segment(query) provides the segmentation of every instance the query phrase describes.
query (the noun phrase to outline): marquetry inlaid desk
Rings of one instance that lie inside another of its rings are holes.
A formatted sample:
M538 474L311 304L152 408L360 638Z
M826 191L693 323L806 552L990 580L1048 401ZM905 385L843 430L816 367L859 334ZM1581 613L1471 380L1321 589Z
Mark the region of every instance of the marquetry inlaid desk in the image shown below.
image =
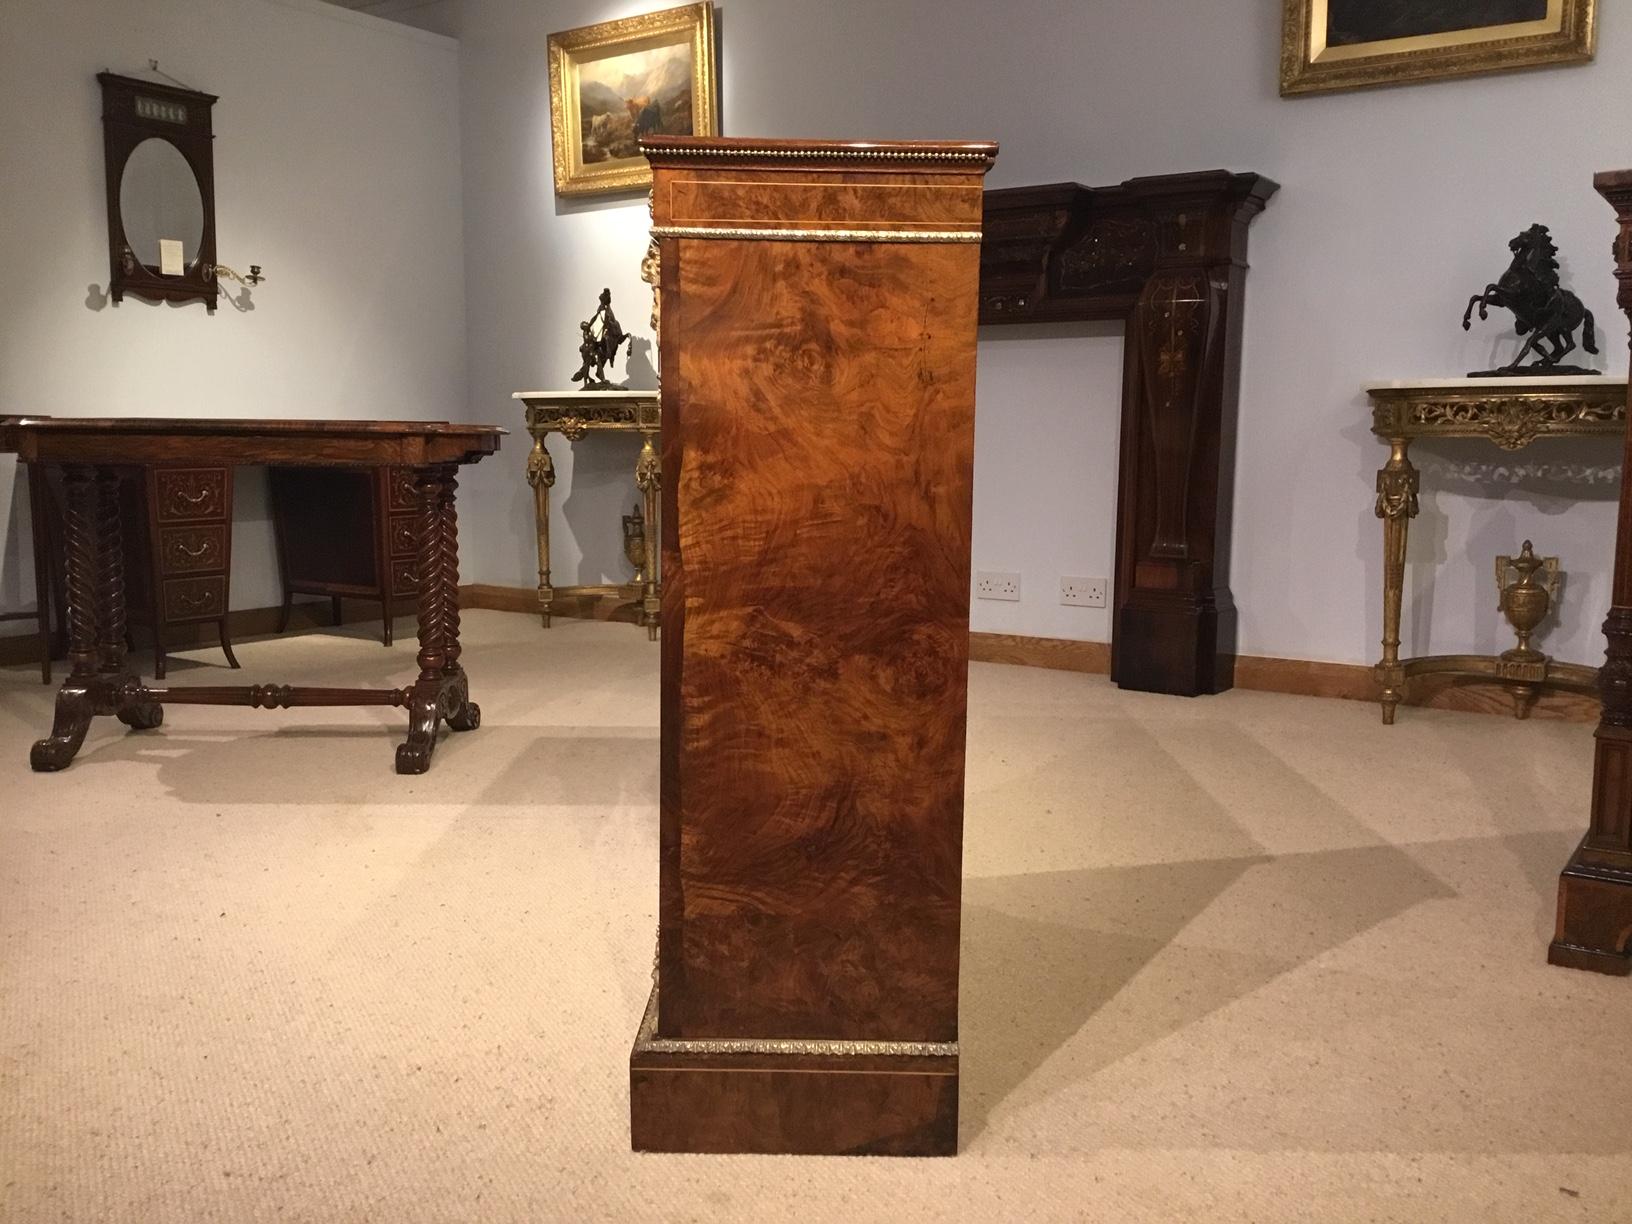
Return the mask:
M556 597L610 595L627 597L639 604L641 620L652 640L657 638L660 616L660 586L657 573L660 472L660 459L654 443L660 432L660 404L658 391L520 391L512 395L526 405L526 424L534 443L527 464L527 479L534 492L538 558L538 597L542 624L548 629ZM549 514L551 489L555 482L555 467L544 440L555 432L571 443L598 432L637 432L643 440L633 479L642 496L643 523L636 586L577 586L557 589L551 582Z
M384 705L408 709L410 732L395 754L398 773L422 773L428 768L440 721L461 732L479 726L480 710L470 699L460 658L455 469L496 451L504 431L498 427L432 422L158 419L21 418L11 424L5 440L24 462L62 468L65 491L70 674L58 693L54 727L31 751L31 765L40 772L64 769L76 754L94 717L112 715L136 731L159 726L165 705L194 704L286 708L312 706ZM148 687L126 664L126 605L118 471L136 465L183 478L191 471L201 481L230 479L230 469L237 464L366 467L402 466L413 470L417 505L419 676L413 684L393 689L316 688L281 685Z
M1390 458L1377 475L1375 514L1382 520L1384 537L1383 610L1383 657L1376 666L1384 724L1392 724L1407 681L1424 675L1447 675L1490 680L1505 685L1513 695L1516 715L1523 717L1540 686L1588 692L1596 690L1597 668L1551 661L1516 663L1494 656L1460 654L1401 658L1399 652L1408 523L1418 512L1419 474L1408 458L1411 442L1420 438L1483 438L1508 451L1518 451L1540 438L1624 434L1626 421L1627 379L1589 377L1436 379L1375 384L1365 388L1373 403L1373 432L1390 446Z

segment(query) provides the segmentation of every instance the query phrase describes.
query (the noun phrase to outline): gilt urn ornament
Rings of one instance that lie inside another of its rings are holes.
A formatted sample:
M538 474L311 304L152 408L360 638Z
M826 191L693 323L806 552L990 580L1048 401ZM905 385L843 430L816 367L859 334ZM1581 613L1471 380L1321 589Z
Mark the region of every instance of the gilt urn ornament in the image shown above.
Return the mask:
M1559 559L1555 557L1537 558L1534 553L1531 541L1525 540L1519 557L1499 556L1496 560L1496 580L1500 593L1499 606L1517 635L1518 645L1502 654L1502 660L1510 662L1543 662L1546 656L1530 647L1531 635L1546 617L1556 596L1559 582Z

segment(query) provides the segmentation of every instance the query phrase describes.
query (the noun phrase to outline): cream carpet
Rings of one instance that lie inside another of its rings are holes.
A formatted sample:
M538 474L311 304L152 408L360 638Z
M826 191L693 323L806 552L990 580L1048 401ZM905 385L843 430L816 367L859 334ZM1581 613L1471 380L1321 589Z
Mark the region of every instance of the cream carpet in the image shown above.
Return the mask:
M1365 704L1239 692L1197 701L1121 693L1101 678L976 663L972 672L962 995L962 1153L952 1160L634 1156L628 1149L626 1058L649 987L656 899L657 648L632 626L468 613L465 658L486 725L443 742L426 777L391 773L400 712L171 709L161 731L134 735L103 719L69 773L30 774L26 747L49 723L48 693L28 668L0 670L0 1211L7 1220L236 1221L1570 1220L1632 1220L1632 982L1546 967L1557 872L1585 825L1591 742L1588 727L1406 709L1392 730ZM411 625L391 652L357 630L242 646L246 680L376 684L412 675ZM176 682L228 681L217 652L202 649L177 663Z

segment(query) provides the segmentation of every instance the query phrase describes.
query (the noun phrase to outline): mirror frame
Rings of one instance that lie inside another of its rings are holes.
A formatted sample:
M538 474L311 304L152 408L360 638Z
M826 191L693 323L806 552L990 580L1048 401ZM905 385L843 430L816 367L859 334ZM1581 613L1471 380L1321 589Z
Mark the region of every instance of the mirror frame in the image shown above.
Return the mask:
M103 72L96 76L102 88L110 273L109 296L117 304L127 292L152 301L204 300L210 313L216 309L219 291L216 275L216 231L213 170L212 108L217 96ZM196 260L178 276L166 276L137 259L126 239L119 192L125 164L139 143L154 137L167 141L180 152L194 174L203 209L203 225Z

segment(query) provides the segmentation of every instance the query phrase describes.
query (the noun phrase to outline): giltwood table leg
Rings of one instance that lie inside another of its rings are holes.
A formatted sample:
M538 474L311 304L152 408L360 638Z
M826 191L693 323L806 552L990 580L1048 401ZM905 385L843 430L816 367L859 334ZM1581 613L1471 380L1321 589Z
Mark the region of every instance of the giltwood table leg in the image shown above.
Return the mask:
M29 762L35 771L55 771L65 768L78 752L96 710L96 693L101 657L97 628L98 510L98 488L94 468L75 464L64 468L67 589L70 673L59 690L51 735L33 744Z
M642 596L642 624L647 627L649 640L657 640L660 620L660 599L657 569L661 478L661 464L650 433L642 433L642 447L636 469L636 483L644 497L644 582Z
M549 491L556 479L552 460L541 436L536 438L527 464L527 478L534 491L538 562L538 595L542 625L546 629L550 627L553 598L550 567L549 508Z
M1400 630L1408 523L1418 512L1419 475L1408 459L1409 440L1404 437L1389 438L1391 454L1387 464L1377 473L1375 514L1383 521L1384 555L1383 591L1384 610L1383 657L1375 669L1381 688L1382 719L1385 725L1393 725L1397 705L1403 696L1404 673L1399 661Z

